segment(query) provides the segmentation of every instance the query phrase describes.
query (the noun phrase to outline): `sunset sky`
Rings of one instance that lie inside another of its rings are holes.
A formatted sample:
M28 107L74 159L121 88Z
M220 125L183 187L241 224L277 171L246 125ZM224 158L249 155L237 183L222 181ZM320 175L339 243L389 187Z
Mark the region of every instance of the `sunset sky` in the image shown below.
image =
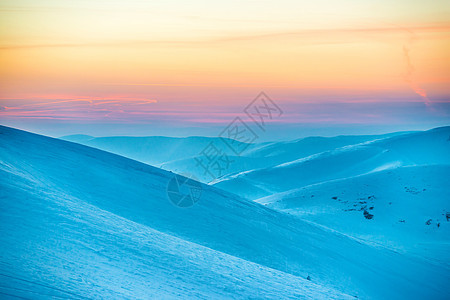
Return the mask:
M291 128L307 127L378 128L385 130L423 129L450 123L450 1L374 1L149 1L83 0L75 1L53 0L0 0L0 124L7 125L56 136L77 133L97 135L169 135L214 134L213 128L224 126L236 116L243 115L243 109L263 90L283 109L283 117L274 121L273 128Z

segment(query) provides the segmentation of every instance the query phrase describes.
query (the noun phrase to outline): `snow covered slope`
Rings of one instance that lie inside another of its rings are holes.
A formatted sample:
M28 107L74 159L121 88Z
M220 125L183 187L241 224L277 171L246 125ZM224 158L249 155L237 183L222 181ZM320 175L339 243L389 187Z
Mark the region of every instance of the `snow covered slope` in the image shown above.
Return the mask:
M336 299L351 298L332 289L317 285L305 279L244 260L174 237L106 211L59 191L38 191L34 193L27 190L29 182L16 180L16 184L1 185L2 195L0 267L0 298L7 296L14 298L37 299L59 298L68 299L108 299L187 298L232 298L237 295L276 299L283 289L282 297L296 299L302 297L313 299L328 297Z
M375 171L403 166L409 166L433 164L450 164L450 127L443 127L424 132L411 133L344 147L316 154L272 167L257 169L228 176L220 179L214 183L217 187L234 192L249 199L255 199L317 183L360 175Z
M256 201L269 207L299 216L303 219L309 220L368 242L380 244L402 252L414 253L450 267L450 165L431 165L422 166L403 167L375 172L359 176L316 184L259 199Z
M125 136L103 137L95 137L87 138L83 135L64 136L61 139L75 142L102 150L117 154L152 165L158 166L163 163L189 158L196 156L211 143L218 144L223 144L220 138L202 137L193 137L179 138L158 136L142 137L129 137ZM233 151L225 146L220 148L228 155L233 155Z
M204 184L201 200L190 209L182 209L171 204L167 199L166 188L173 175L168 172L112 154L80 145L36 135L5 127L0 127L0 197L2 210L0 210L0 293L35 298L47 298L51 295L66 298L145 298L151 296L205 298L235 297L242 298L344 298L348 295L375 299L398 298L445 298L449 291L450 272L447 267L422 259L365 244L346 236L240 198ZM312 281L305 280L308 275Z
M117 154L177 173L192 175L203 183L208 183L219 177L250 170L275 166L279 164L345 146L378 139L389 136L404 134L400 132L385 135L341 136L328 138L320 137L312 137L304 138L293 141L251 144L243 153L238 156L219 138L199 137L176 138L168 137L101 137L97 138L84 135L74 135L60 138ZM226 155L230 164L220 172L214 172L214 178L209 174L198 164L198 160L202 160L201 152L211 143Z

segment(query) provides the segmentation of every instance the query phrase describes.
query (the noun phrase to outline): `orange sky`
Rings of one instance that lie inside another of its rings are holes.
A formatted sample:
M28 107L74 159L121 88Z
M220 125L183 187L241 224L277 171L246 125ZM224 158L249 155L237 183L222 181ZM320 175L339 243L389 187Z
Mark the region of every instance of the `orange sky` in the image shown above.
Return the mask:
M21 99L21 103L45 103L49 100L88 98L114 98L120 101L153 100L160 105L175 103L203 103L214 106L219 103L243 104L262 89L287 101L301 102L316 101L366 101L368 94L380 102L393 100L383 95L397 95L399 101L425 102L446 101L450 91L450 6L447 1L363 1L317 1L313 3L298 1L157 1L60 1L2 0L0 4L0 69L1 107L11 107L12 99ZM359 100L355 95L367 95Z

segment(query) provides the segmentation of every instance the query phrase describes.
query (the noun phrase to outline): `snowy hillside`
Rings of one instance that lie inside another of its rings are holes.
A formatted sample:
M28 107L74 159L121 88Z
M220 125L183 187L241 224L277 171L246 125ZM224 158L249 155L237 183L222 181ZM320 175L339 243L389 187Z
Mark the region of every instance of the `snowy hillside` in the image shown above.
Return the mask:
M208 183L219 177L250 170L275 166L282 163L302 158L311 155L345 146L369 141L385 137L403 134L399 132L386 135L342 136L329 138L319 137L312 137L300 139L293 141L252 144L241 154L237 155L219 138L197 137L178 138L166 137L101 137L97 138L85 135L75 135L62 137L61 139L78 143L113 153L181 174L190 174L204 183ZM230 163L224 170L211 177L198 163L202 156L201 152L212 143L227 156Z
M236 193L249 199L255 199L317 183L356 176L376 171L404 166L412 166L432 164L450 164L450 127L442 127L430 131L406 134L343 147L333 150L323 152L268 168L262 168L231 175L220 179L214 182L215 186Z
M312 223L240 198L210 186L203 185L201 200L193 207L186 209L176 207L168 200L166 189L174 174L129 159L88 147L0 126L0 197L2 209L0 213L0 294L29 298L61 297L66 298L176 298L234 298L332 298L341 299L355 296L374 299L425 298L444 299L449 293L450 272L448 267L414 256L371 245Z
M149 137L128 137L124 136L106 137L91 137L83 135L64 136L61 139L75 142L102 150L117 154L149 164L157 166L164 163L182 159L191 158L198 155L209 143L219 144L223 143L220 138L200 137L193 137L181 138L153 136ZM233 154L232 150L226 147L220 148L229 155Z
M422 166L403 167L375 172L359 176L316 184L262 198L256 201L269 207L299 216L303 219L309 220L365 241L390 247L397 251L412 253L446 265L450 268L450 208L449 204L450 196L450 165L431 165Z

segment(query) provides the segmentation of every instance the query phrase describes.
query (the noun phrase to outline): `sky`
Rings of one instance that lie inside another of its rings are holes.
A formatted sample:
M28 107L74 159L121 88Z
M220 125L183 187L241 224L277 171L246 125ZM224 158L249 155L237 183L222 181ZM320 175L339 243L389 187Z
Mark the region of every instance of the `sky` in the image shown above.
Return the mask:
M283 114L267 122L266 139L289 138L311 134L332 135L426 129L450 124L450 1L377 0L323 1L205 1L77 0L0 0L0 124L54 136L79 133L101 136L114 135L214 135L237 117L251 121L244 109L263 91L282 109Z

